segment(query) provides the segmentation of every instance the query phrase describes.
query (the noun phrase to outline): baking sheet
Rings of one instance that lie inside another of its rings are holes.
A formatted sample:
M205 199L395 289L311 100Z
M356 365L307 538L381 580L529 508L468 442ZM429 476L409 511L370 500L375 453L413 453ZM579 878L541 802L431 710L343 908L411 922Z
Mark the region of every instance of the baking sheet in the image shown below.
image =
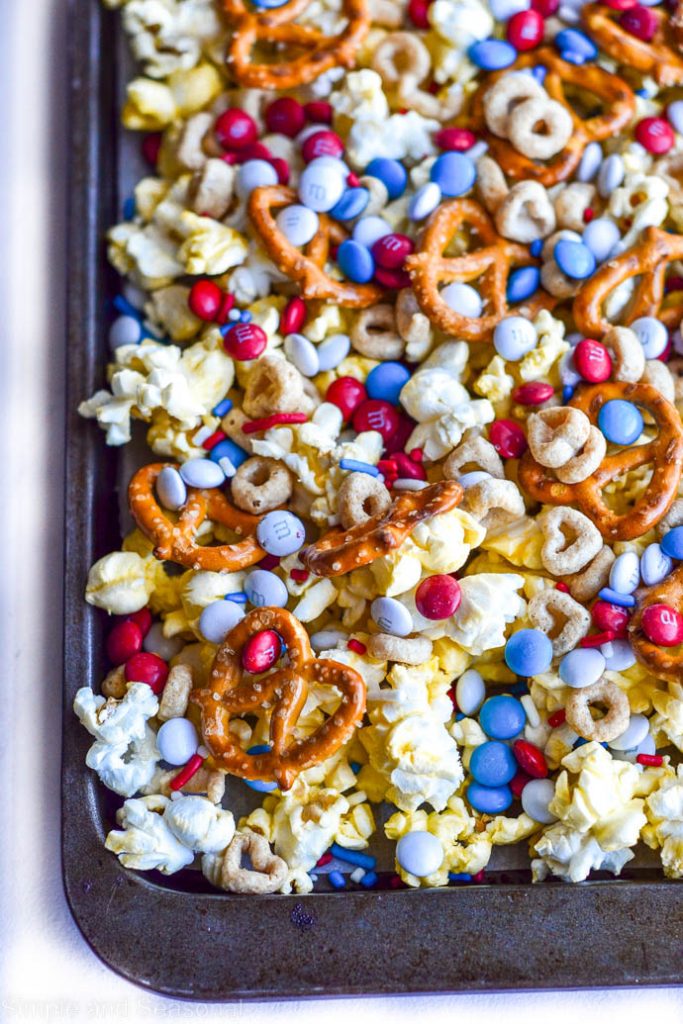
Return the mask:
M525 846L498 849L485 883L438 890L331 891L323 878L311 896L242 897L216 892L196 870L169 877L126 871L102 845L121 800L104 789L83 763L90 740L70 709L76 689L87 684L97 688L105 670L102 654L104 616L84 604L82 594L90 563L119 544L120 530L116 483L129 475L131 452L123 456L105 448L102 433L74 413L79 401L103 385L111 298L117 293L118 278L107 266L104 249L105 230L120 217L123 202L146 169L137 157L139 142L120 130L117 117L127 58L117 13L103 11L98 0L73 0L71 25L72 113L66 511L66 604L63 775L63 863L66 892L77 923L96 953L117 972L144 986L182 998L214 1000L336 994L568 987L680 982L683 947L683 905L676 884L662 880L652 858L642 857L617 880L595 880L572 887L555 882L531 887ZM238 814L246 808L249 790L236 782L229 790L228 803ZM390 868L389 851L379 848L380 866Z

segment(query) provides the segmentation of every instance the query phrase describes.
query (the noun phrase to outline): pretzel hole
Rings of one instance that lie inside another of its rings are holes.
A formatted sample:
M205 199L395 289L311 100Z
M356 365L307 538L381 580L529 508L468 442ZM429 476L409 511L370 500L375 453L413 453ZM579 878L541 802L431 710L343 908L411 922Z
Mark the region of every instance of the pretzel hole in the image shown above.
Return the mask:
M578 85L573 86L563 82L563 91L565 99L572 110L582 121L585 121L601 115L605 110L605 106L600 97L588 90Z

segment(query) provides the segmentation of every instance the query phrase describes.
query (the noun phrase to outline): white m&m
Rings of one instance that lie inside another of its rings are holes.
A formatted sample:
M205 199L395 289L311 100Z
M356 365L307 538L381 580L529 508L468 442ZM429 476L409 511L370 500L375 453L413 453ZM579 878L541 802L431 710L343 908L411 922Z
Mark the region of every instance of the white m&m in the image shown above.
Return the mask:
M618 556L611 567L609 578L609 586L619 594L630 595L636 590L640 581L640 561L638 555L632 551L627 551Z
M345 180L342 174L327 163L320 163L326 158L318 158L310 162L301 174L298 189L299 197L302 203L312 211L321 212L326 212L332 209L340 199L345 189Z
M317 233L319 226L319 219L315 211L303 205L295 204L281 210L276 217L277 226L291 244L298 247L306 245Z
M278 557L284 557L294 553L301 548L305 540L305 528L300 519L286 510L275 510L267 514L258 525L256 533L258 543L268 554Z
M371 604L371 614L374 621L382 630L393 635L404 637L410 634L413 630L414 626L411 614L404 604L393 598L387 597L378 597Z
M498 354L507 361L518 361L525 355L536 347L537 341L536 330L530 321L522 317L512 316L504 319L499 322L494 330L493 343Z
M162 724L157 733L156 740L157 747L163 760L172 765L183 765L196 753L198 745L198 737L195 727L192 722L185 718L178 717L170 719Z

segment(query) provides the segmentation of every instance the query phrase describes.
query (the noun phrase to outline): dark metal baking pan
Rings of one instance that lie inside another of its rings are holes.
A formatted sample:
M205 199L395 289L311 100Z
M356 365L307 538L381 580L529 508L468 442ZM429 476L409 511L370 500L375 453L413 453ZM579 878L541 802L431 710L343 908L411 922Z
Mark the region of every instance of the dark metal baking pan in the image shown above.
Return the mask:
M63 871L66 894L76 922L95 953L116 972L146 988L177 997L200 1000L267 999L334 994L432 992L679 983L683 975L683 902L678 888L650 868L632 869L624 880L597 880L570 887L556 882L530 886L528 871L491 871L491 883L428 891L397 890L318 892L305 896L240 897L212 891L197 872L183 872L171 879L125 870L102 845L116 806L83 761L90 740L71 711L74 694L82 684L97 687L103 674L101 615L85 605L81 596L90 563L120 542L115 490L118 460L96 429L77 418L76 404L102 384L107 356L107 302L117 285L104 256L103 235L120 213L123 134L118 126L118 55L121 44L117 14L104 12L98 0L73 0L71 7L71 142L66 517L66 597L63 763Z

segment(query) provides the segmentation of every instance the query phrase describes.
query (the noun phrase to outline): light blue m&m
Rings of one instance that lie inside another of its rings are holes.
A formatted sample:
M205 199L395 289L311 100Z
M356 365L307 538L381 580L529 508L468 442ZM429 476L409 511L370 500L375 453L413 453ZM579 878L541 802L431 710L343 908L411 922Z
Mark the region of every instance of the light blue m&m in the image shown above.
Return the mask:
M271 571L262 569L254 569L246 578L244 584L244 590L250 603L256 607L285 607L288 601L288 593L286 585L281 578Z
M665 555L678 560L683 560L683 526L677 526L668 531L660 541L660 546Z
M455 151L449 151L438 157L432 166L430 173L430 180L438 185L443 195L449 197L456 197L461 196L471 189L476 178L476 169L474 164L467 156Z
M533 266L517 268L509 275L506 295L508 303L514 304L522 302L531 297L538 289L540 285L540 272L539 268Z
M350 188L345 191L338 203L334 206L330 212L330 216L337 220L344 221L353 219L361 215L367 206L370 200L370 192L365 188L359 187L357 188Z
M365 175L377 178L385 185L390 201L399 198L404 192L407 184L408 176L407 170L398 160L387 158L375 158L365 168Z
M498 70L508 67L513 64L517 57L517 52L511 44L505 41L493 38L490 38L473 43L468 49L468 56L472 63L483 70L490 71Z
M550 667L552 660L552 644L550 638L540 630L531 628L523 629L512 635L506 644L504 655L505 662L512 672L520 676L529 677L546 672Z
M365 382L368 398L387 401L392 404L398 404L400 392L411 376L410 372L403 364L393 361L386 361L372 369Z
M474 782L467 787L466 797L473 809L481 813L494 814L502 813L509 808L512 803L513 797L512 792L509 786L490 787Z
M622 399L614 399L604 403L598 414L598 427L609 442L620 445L631 445L639 438L643 431L643 418L637 406L632 403Z
M499 740L511 739L519 734L524 727L526 720L526 715L522 704L515 697L507 695L497 695L486 700L482 706L479 715L479 721L483 730L489 737Z
M582 280L591 276L596 268L596 257L588 247L581 242L563 238L557 242L553 251L554 258L560 270L570 279Z
M572 64L581 65L596 58L598 54L598 49L592 39L584 33L576 29L568 28L557 33L554 40L555 44L563 59Z
M357 283L367 283L372 279L375 267L373 257L368 249L352 239L347 239L340 244L337 254L337 262L344 275L350 280Z
M510 782L516 773L517 769L517 763L510 747L497 740L491 740L477 746L472 753L469 766L469 770L476 782L484 786L494 787L503 786Z

